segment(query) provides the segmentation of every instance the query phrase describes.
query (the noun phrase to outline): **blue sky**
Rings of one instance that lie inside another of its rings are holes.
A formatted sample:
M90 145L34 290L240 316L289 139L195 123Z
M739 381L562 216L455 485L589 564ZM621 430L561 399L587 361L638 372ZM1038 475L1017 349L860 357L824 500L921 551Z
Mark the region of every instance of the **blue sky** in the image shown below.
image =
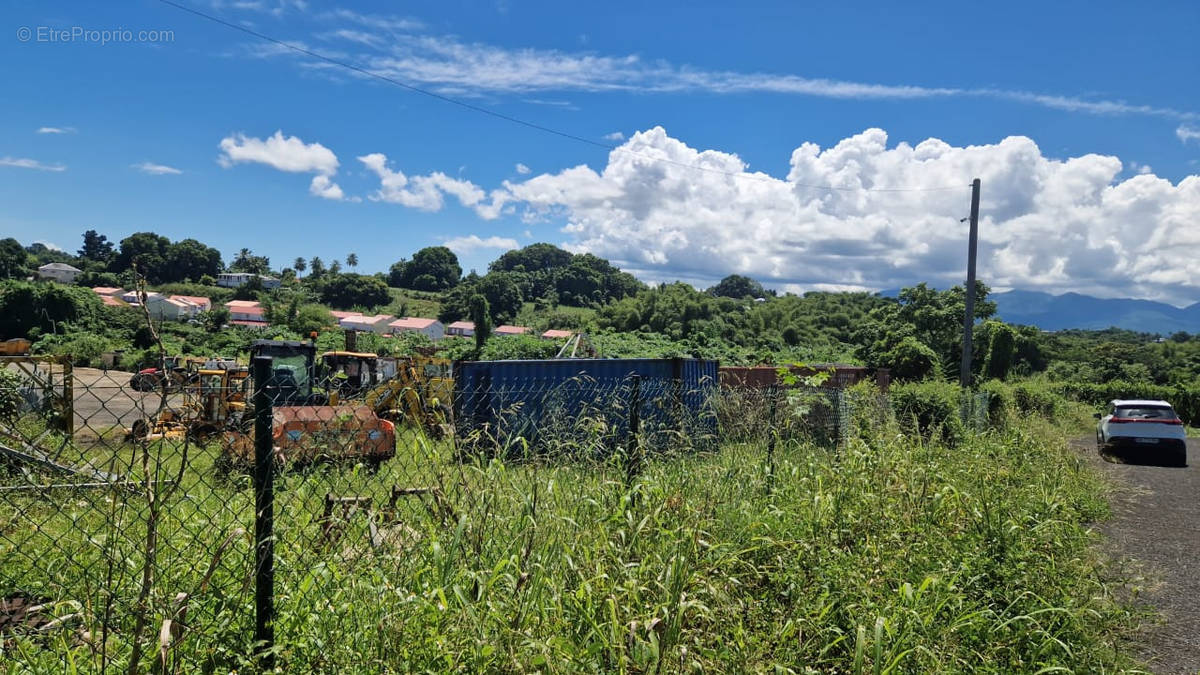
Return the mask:
M664 3L388 2L344 4L270 0L177 0L199 12L459 101L619 149L611 150L511 123L325 63L155 0L117 3L15 1L3 10L4 105L0 110L0 232L77 249L82 231L94 228L117 240L139 229L199 238L230 254L247 246L281 264L301 255L329 260L357 252L361 271L381 270L423 246L451 242L467 267L482 268L506 247L543 240L607 256L649 281L680 278L702 284L731 272L747 273L780 288L888 288L918 280L952 284L963 275L960 216L966 215L971 177L984 179L982 276L996 286L1157 298L1182 304L1199 299L1200 273L1192 270L1200 239L1188 231L1200 214L1200 134L1200 5L1193 3L922 3L919 12L890 3ZM50 30L129 30L133 41L50 40ZM138 41L140 31L170 31L166 39Z

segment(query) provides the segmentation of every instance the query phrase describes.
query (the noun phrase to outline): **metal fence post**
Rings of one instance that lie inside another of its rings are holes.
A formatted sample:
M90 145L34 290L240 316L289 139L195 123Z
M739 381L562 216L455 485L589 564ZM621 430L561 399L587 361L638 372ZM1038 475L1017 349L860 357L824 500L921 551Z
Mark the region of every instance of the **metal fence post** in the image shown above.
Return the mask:
M770 398L769 411L767 455L767 488L769 494L773 492L775 469L775 449L778 437L777 414L779 390L777 385L773 385L768 388L768 394Z
M641 456L639 439L641 398L640 385L640 376L634 373L631 377L631 386L628 421L629 425L626 458L627 483L631 488L635 478L641 473Z
M255 422L255 458L253 479L255 495L255 641L258 646L263 670L274 669L274 634L273 515L273 494L274 466L272 429L273 421L273 401L268 385L272 371L272 357L256 357L253 361L253 380L256 387L254 398Z

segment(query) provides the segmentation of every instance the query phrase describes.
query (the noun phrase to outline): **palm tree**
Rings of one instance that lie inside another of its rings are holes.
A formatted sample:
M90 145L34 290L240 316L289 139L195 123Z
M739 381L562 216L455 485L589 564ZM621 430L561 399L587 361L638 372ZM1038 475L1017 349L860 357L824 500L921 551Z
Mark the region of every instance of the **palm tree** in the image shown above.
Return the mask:
M297 257L293 264L293 269L295 269L298 275L302 274L307 268L307 260L303 257Z
M335 276L341 272L341 262L335 260L330 263L328 270L329 274Z
M354 253L349 253L346 259L346 265L353 269L357 267L358 263L358 256Z

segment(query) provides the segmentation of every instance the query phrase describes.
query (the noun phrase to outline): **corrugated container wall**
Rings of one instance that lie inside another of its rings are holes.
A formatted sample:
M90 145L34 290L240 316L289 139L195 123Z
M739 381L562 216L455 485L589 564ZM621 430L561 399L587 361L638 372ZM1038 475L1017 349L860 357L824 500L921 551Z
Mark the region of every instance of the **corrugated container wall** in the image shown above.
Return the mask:
M842 389L872 377L870 371L866 367L840 364L815 364L807 367L790 366L791 373L799 377L805 377L820 373L828 373L828 377L821 386L825 388ZM764 388L780 384L778 375L779 367L771 366L738 367L733 366L720 367L720 382L723 387L746 388ZM876 383L886 392L889 382L887 369L879 369L876 373Z
M631 376L639 375L640 416L644 438L652 444L660 432L687 429L715 439L717 428L713 407L718 385L718 364L715 360L681 359L571 359L462 362L455 364L455 419L460 435L489 424L493 429L502 426L534 443L539 429L547 427L551 414L572 418L584 415L601 416L614 438L621 439L627 435Z

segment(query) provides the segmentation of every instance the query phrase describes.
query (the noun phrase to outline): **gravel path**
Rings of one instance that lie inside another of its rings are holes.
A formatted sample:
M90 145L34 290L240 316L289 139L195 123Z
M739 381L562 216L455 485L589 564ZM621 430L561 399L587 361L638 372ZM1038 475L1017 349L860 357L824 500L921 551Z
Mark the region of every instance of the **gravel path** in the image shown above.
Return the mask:
M1108 462L1097 453L1094 438L1074 440L1071 445L1084 452L1117 489L1112 502L1112 518L1098 528L1108 537L1112 554L1121 560L1130 562L1147 578L1138 600L1160 613L1164 621L1150 626L1137 640L1141 654L1153 672L1168 674L1200 672L1200 509L1200 441L1188 439L1189 466L1185 468L1168 467L1149 457L1140 464L1129 458Z

